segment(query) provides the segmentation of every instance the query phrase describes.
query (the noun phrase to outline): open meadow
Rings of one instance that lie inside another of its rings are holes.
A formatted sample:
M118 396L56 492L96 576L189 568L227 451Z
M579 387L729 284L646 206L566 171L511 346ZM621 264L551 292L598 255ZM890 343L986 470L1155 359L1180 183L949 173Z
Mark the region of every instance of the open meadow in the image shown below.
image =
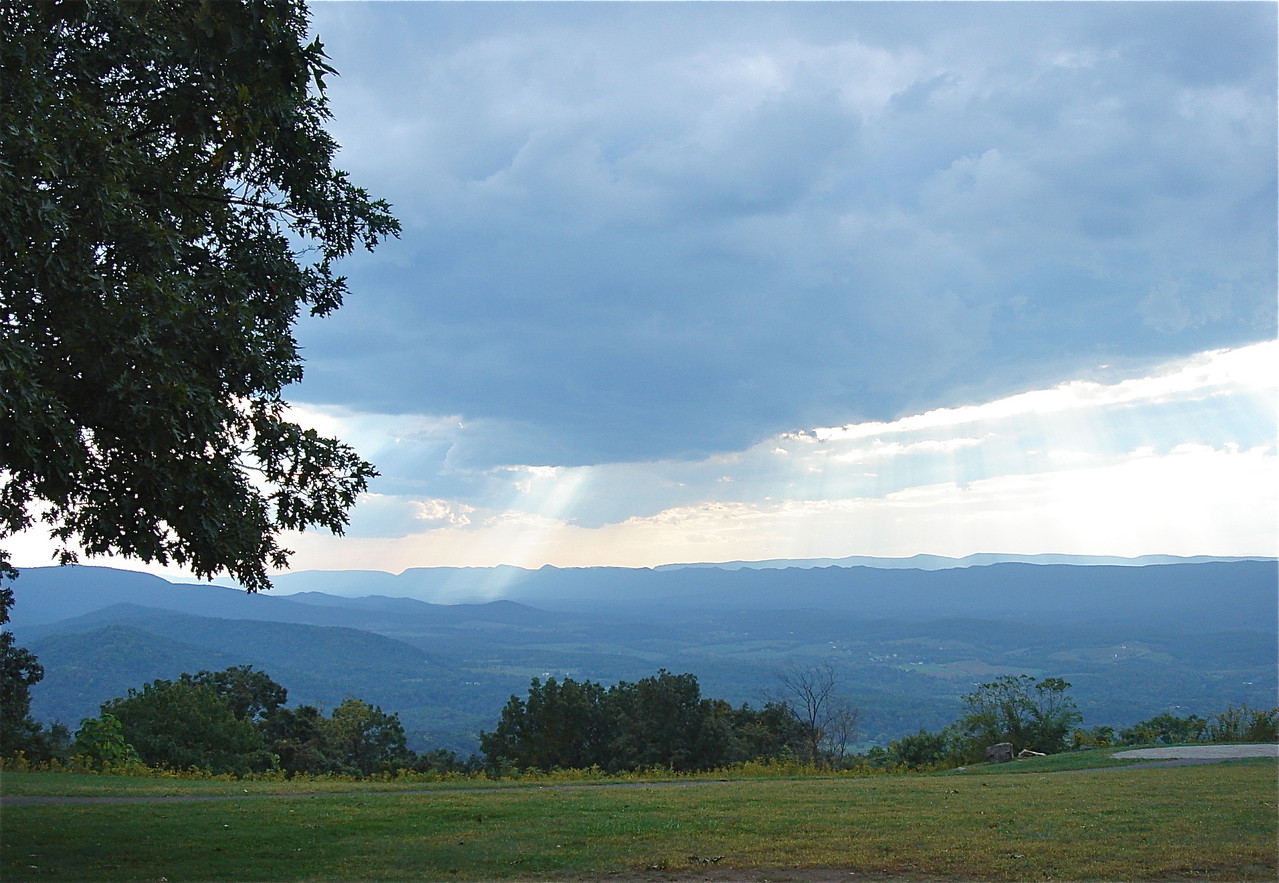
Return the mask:
M1096 753L1107 769L984 774L981 769L941 774L611 782L499 786L346 784L300 792L290 784L183 781L8 772L4 777L2 876L5 881L378 880L751 879L1140 880L1272 880L1276 878L1276 764L1268 759L1146 769L1117 764ZM130 798L122 802L18 803L19 797L41 795Z

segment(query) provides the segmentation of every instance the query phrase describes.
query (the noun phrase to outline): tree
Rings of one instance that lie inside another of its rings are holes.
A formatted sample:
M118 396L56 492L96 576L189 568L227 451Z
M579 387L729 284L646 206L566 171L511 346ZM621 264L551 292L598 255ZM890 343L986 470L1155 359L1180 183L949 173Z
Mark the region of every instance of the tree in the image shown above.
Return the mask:
M17 646L11 630L3 629L0 633L0 755L11 756L20 751L29 754L41 747L41 727L30 715L30 688L43 678L44 672L35 655L24 648ZM9 621L9 609L13 602L12 589L0 587L0 626Z
M607 745L613 731L612 709L605 707L605 690L600 684L589 681L579 683L570 678L541 680L533 677L526 700L512 695L504 707L495 732L480 734L480 748L494 768L507 765L522 769L587 768L593 765L607 766Z
M1251 709L1245 704L1238 707L1230 706L1226 710L1215 715L1209 720L1201 736L1205 741L1216 742L1272 742L1279 741L1279 708L1263 709Z
M1165 712L1153 718L1140 722L1120 731L1119 737L1121 744L1168 744L1200 741L1209 722L1203 718L1193 714L1183 718L1169 712Z
M380 708L358 699L348 698L341 703L323 723L326 744L333 757L345 771L363 776L378 772L391 772L412 766L414 757L406 746L406 736L397 714L385 714Z
M946 730L935 733L931 733L921 728L916 734L904 736L891 742L886 753L887 758L892 762L914 769L924 769L942 764L951 752L951 742L950 733Z
M753 709L747 704L734 711L734 730L742 744L744 760L792 756L799 756L807 743L807 730L799 722L785 703L769 702L759 709Z
M450 774L461 774L468 775L479 771L483 765L478 756L472 755L464 760L453 751L441 747L424 752L418 753L414 759L411 767L414 772L423 773Z
M794 666L778 674L780 688L773 700L784 705L788 709L803 732L802 759L812 764L837 766L842 762L850 742L860 722L860 712L839 690L839 678L832 663L822 663L809 666Z
M90 555L116 552L146 561L184 565L202 577L227 571L252 592L269 587L266 572L289 559L276 534L315 526L341 533L349 509L376 471L350 448L287 420L282 390L303 374L292 325L303 308L322 316L339 307L347 286L333 264L359 246L370 248L400 230L385 202L372 199L331 165L337 145L326 131L325 77L333 73L319 41L304 42L309 17L301 0L238 0L234 2L66 0L0 3L0 214L0 420L0 540L40 522L60 544L62 561L74 560L76 544Z
M621 682L607 689L591 681L532 679L527 699L511 696L493 733L481 733L480 745L489 769L582 769L596 766L613 772L650 767L666 767L683 771L711 769L756 758L781 756L792 751L798 728L788 710L772 703L757 711L746 706L736 709L723 700L701 697L697 676L660 671L635 683Z
M287 690L262 671L254 671L251 665L236 666L217 672L201 671L191 678L196 683L210 687L226 701L237 719L248 720L258 723L284 704L287 698Z
M301 774L321 774L339 771L340 767L327 740L326 722L318 708L307 704L296 708L277 708L265 716L258 726L270 750L275 756L278 767L290 776Z
M218 773L242 774L272 768L274 760L266 748L261 734L251 721L238 719L227 701L212 688L187 676L175 681L157 680L147 684L140 690L129 689L127 697L111 699L100 707L103 718L110 715L119 721L124 741L134 748L145 764L176 769L199 768Z
M1015 751L1027 748L1044 753L1054 753L1064 749L1072 727L1082 720L1073 700L1066 692L1072 686L1061 678L1048 678L1038 681L1028 675L1002 677L979 686L977 690L962 697L969 712L957 723L975 750L1001 742L1011 742Z
M121 722L110 713L104 713L99 717L82 720L71 750L72 755L78 762L97 770L132 764L142 764L142 759L126 740Z
M615 707L610 764L622 768L638 768L664 766L677 770L691 770L703 766L710 755L719 754L710 747L699 745L704 720L711 709L704 707L697 678L691 673L673 675L662 668L657 675L644 678L634 684L623 682L610 689L610 703Z
M1116 735L1113 727L1108 725L1100 725L1084 730L1076 730L1071 735L1070 744L1071 748L1078 750L1104 747L1108 747L1115 744Z
M16 645L12 633L6 630L0 633L0 755L10 756L20 751L29 753L39 744L41 725L30 716L30 688L43 678L43 669L33 653Z
M70 741L70 733L65 725L55 722L46 729L30 715L30 689L44 677L44 670L35 655L25 648L17 646L12 631L0 628L0 756L12 757L20 753L29 761L48 762L65 753ZM9 622L9 610L14 602L12 588L0 584L0 627ZM0 579L6 574L6 568L0 564Z

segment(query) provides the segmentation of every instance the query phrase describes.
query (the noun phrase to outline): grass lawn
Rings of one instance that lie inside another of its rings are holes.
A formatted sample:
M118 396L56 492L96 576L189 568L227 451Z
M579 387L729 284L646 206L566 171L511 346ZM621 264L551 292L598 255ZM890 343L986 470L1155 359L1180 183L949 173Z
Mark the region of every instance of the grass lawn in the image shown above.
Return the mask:
M677 782L577 788L522 786L463 791L419 784L414 792L386 793L382 783L347 793L300 795L266 783L162 782L167 792L231 793L230 799L191 802L4 806L0 836L0 876L8 883L30 880L500 880L592 878L697 879L706 868L769 869L836 868L861 875L968 880L1276 880L1276 763L1260 760L1182 767L989 775L965 774ZM51 774L4 774L4 793L67 790L72 778ZM150 780L99 779L117 795L147 796Z

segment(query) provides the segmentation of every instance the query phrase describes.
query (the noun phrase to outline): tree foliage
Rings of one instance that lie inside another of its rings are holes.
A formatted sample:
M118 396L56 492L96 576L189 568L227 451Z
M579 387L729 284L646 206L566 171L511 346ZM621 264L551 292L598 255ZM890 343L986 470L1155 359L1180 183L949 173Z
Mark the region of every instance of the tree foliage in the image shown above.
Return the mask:
M287 420L282 390L303 373L292 325L304 309L321 316L339 307L347 286L333 264L359 246L370 248L399 230L386 203L371 198L331 165L337 145L326 131L325 77L333 73L318 41L306 42L308 14L300 0L151 1L0 2L0 214L0 402L0 539L42 522L72 561L76 545L89 554L117 552L147 561L182 564L204 577L227 570L252 591L268 587L266 571L287 561L276 534L317 525L341 533L350 506L375 472L352 449Z
M271 679L265 672L255 671L251 665L241 665L216 672L202 671L192 677L193 682L208 686L224 699L237 719L259 722L282 706L287 701L287 692L285 688Z
M1253 709L1244 704L1237 707L1231 706L1211 717L1202 737L1207 741L1223 743L1236 742L1279 742L1279 708Z
M1119 736L1121 744L1169 744L1200 741L1208 723L1206 719L1194 714L1184 717L1179 717L1169 712L1164 712L1159 715L1121 730Z
M99 717L83 720L70 751L79 764L98 771L133 764L143 764L142 759L126 738L123 726L117 717L109 713L103 713Z
M1067 691L1072 685L1060 678L1047 678L1037 681L1029 675L1003 676L984 684L962 698L969 711L957 724L976 749L1002 742L1011 742L1015 751L1029 749L1044 753L1055 753L1066 749L1072 728L1083 719Z
M621 682L607 689L595 682L533 678L526 698L511 696L494 731L480 734L481 749L491 769L581 769L596 767L612 772L658 767L684 771L710 769L756 758L793 754L802 740L791 716L783 707L769 704L759 711L746 706L735 709L723 700L703 698L694 674L673 674L664 670L635 683Z
M406 737L398 715L384 713L381 708L355 698L347 698L336 708L322 726L329 752L344 772L364 776L377 772L389 772L412 765L414 758L406 746Z
M36 656L25 648L18 646L10 629L1 629L0 634L0 756L9 757L19 753L38 758L51 750L51 740L59 738L59 734L48 732L30 715L31 688L43 679L44 671ZM0 626L9 621L9 610L14 600L12 590L7 587L0 587Z
M891 742L886 753L889 762L913 769L923 769L944 764L953 750L951 732L947 730L931 733L921 728L918 733L905 736Z
M545 682L533 677L526 699L512 695L504 707L495 731L480 735L481 750L493 765L504 763L523 769L588 768L606 758L611 731L607 692L600 684L587 681L580 683L570 678L559 680L550 677Z
M613 722L610 744L611 762L630 768L665 767L682 770L713 766L725 747L722 730L715 725L722 712L715 700L702 700L698 679L690 673L675 675L661 669L656 676L645 678L634 684L623 682L611 689L609 695Z
M315 706L286 707L287 690L264 673L249 666L234 666L221 671L181 675L176 681L156 680L101 705L101 716L82 721L71 754L94 769L136 761L148 766L182 770L194 767L216 773L242 774L275 770L290 774L341 774L359 777L406 768L460 769L466 766L450 753L438 751L421 761L406 746L406 736L398 717L357 698L347 698L327 718Z
M301 774L321 774L339 771L339 764L331 747L327 742L323 714L316 706L305 705L295 708L279 708L264 718L260 725L260 730L275 755L277 767L290 776Z
M124 741L135 750L143 762L149 766L182 770L195 767L218 773L242 774L270 769L274 763L261 734L251 721L237 718L225 698L210 686L187 675L173 681L160 679L147 684L140 690L130 689L127 696L110 700L102 705L102 714L119 720Z
M1121 730L1118 737L1121 744L1172 744L1192 742L1228 743L1233 742L1279 742L1279 707L1266 709L1253 709L1245 704L1230 707L1206 719L1194 714L1182 717L1166 712Z

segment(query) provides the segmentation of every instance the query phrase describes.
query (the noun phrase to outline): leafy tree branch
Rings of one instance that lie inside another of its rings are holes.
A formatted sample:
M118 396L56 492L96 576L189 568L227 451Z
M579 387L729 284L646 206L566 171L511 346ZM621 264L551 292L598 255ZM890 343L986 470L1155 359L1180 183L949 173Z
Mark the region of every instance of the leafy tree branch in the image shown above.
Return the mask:
M252 591L268 588L267 570L288 562L276 534L316 526L341 533L349 509L377 472L349 447L285 420L283 389L303 376L293 325L302 309L321 316L339 307L348 288L333 264L359 247L371 249L400 230L386 203L372 198L331 165L337 146L326 130L325 77L334 73L318 41L306 41L308 14L300 0L156 1L66 0L43 3L0 2L0 208L6 220L0 238L0 540L40 523L63 544L63 560L73 560L75 548L185 566L204 577L227 571Z

